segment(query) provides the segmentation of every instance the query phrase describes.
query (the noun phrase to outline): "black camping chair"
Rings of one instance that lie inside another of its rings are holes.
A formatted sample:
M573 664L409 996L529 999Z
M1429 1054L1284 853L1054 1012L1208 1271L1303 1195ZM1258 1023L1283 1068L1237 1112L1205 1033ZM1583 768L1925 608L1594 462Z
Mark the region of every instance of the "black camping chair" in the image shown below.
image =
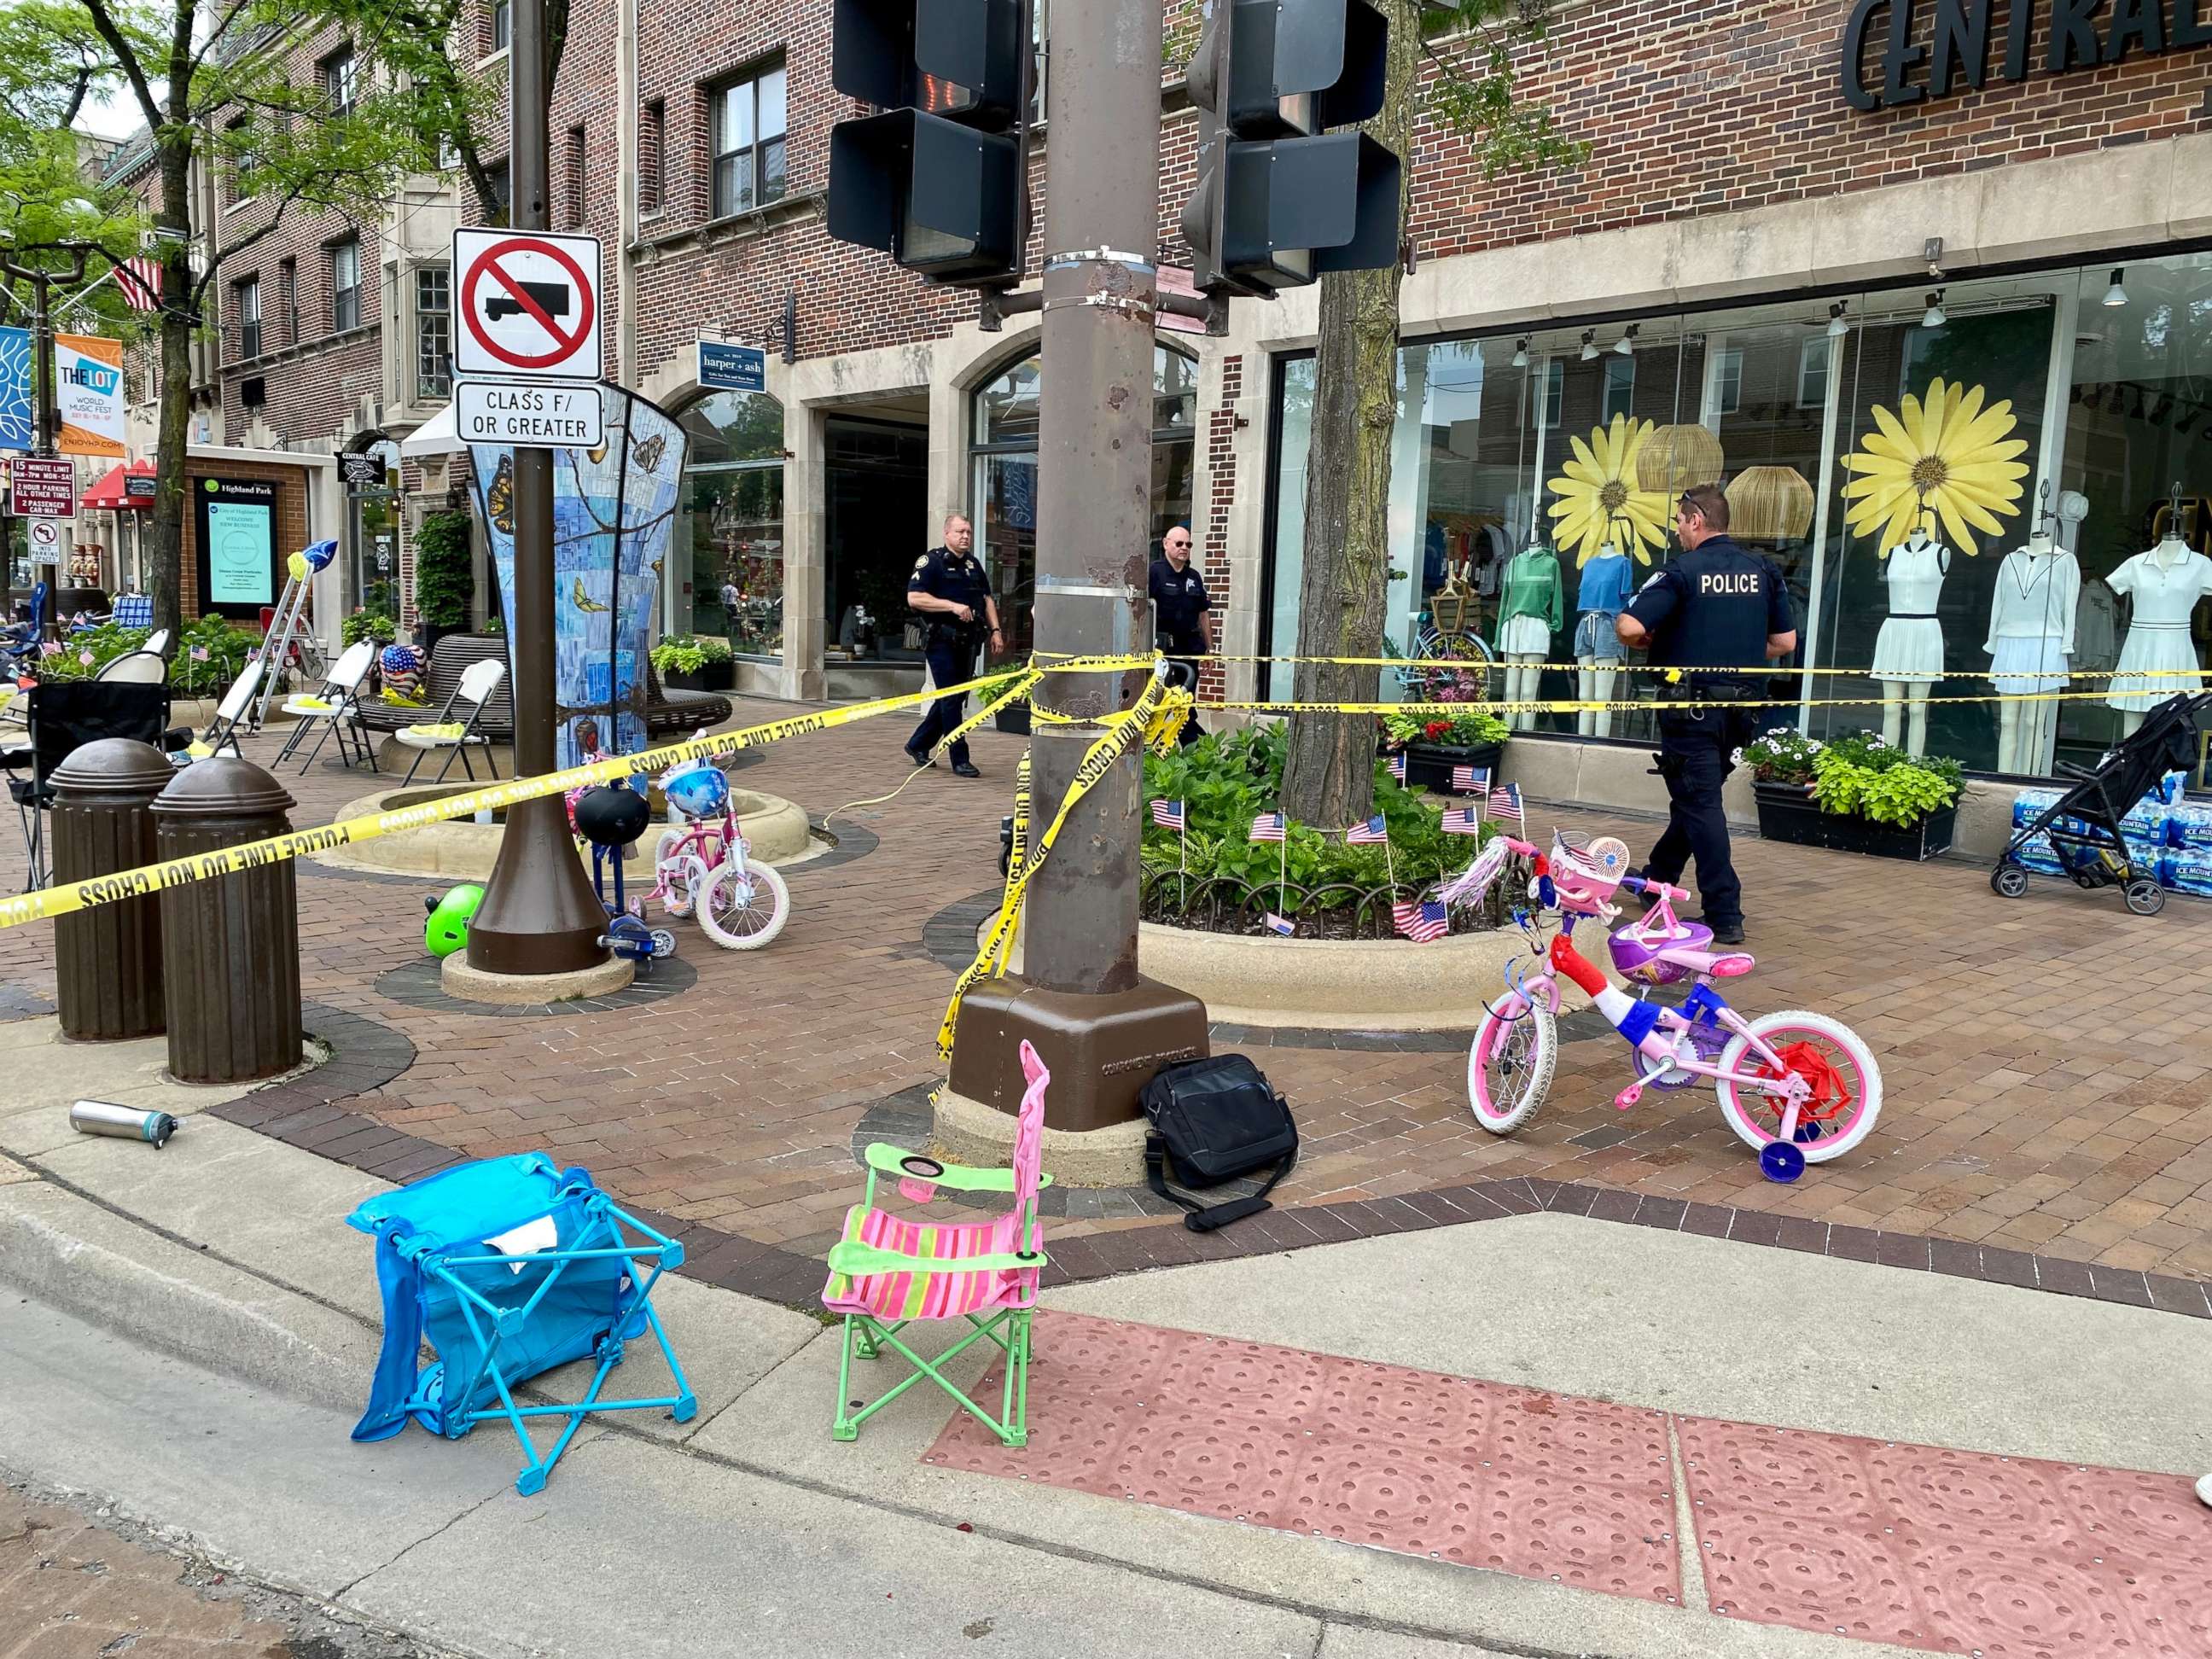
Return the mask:
M25 694L29 705L27 744L0 755L0 764L9 771L9 792L17 806L29 856L25 892L44 888L48 880L44 815L54 799L51 775L81 746L102 738L125 738L148 743L169 753L182 747L191 734L169 730L170 696L167 684L118 681L76 681L40 684Z

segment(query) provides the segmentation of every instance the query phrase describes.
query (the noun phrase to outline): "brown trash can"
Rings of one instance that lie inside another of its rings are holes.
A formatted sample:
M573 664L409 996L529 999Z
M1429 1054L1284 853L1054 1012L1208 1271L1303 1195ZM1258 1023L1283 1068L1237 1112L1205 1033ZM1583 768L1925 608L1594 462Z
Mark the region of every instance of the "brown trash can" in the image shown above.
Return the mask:
M295 871L290 860L170 887L160 896L169 1073L185 1082L246 1082L279 1074L301 1064L302 1042ZM183 858L287 832L292 799L270 773L240 758L213 758L198 762L178 773L153 805L161 860Z
M116 1041L155 1036L164 1030L159 894L149 893L60 915L54 920L59 1018L64 1036L77 1041ZM158 858L151 803L175 775L175 767L153 745L128 738L105 738L79 747L52 775L52 876L58 885L152 865Z

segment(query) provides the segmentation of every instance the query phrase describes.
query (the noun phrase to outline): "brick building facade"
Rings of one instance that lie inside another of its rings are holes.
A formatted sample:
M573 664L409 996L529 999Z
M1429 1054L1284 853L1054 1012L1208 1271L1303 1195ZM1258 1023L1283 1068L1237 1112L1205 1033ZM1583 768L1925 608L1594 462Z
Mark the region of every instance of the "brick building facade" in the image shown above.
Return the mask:
M1461 556L1492 567L1552 523L1559 467L1578 436L1611 420L1708 428L1730 477L1753 468L1813 510L1770 538L1808 614L1803 702L1815 719L1831 675L1872 665L1886 552L1848 526L1842 465L1875 417L1941 374L2010 404L2032 469L1993 556L2068 494L2091 503L2065 530L2092 578L2136 548L2172 480L2197 465L2171 428L2124 430L2110 386L2185 402L2200 395L2171 373L2212 319L2197 252L2212 241L2212 142L2203 0L2154 0L2085 23L2032 0L1939 9L1917 0L1666 0L1654 7L1595 0L1559 8L1546 40L1519 53L1522 84L1591 155L1577 170L1486 179L1465 139L1425 116L1411 156L1410 271L1401 301L1407 393L1392 520L1407 580L1393 585L1394 643L1408 644L1437 567ZM597 0L576 6L551 112L552 223L599 234L606 247L609 374L689 418L698 478L666 584L665 624L727 635L747 655L743 684L796 696L865 692L919 675L882 600L884 573L931 543L944 511L968 512L1018 582L1034 502L1020 446L1037 396L1034 326L981 331L969 295L933 290L872 252L829 241L823 221L829 128L856 110L829 87L830 8L789 0L740 11ZM1237 305L1226 341L1162 332L1160 523L1192 518L1233 657L1294 650L1302 447L1298 377L1310 373L1316 294ZM266 410L322 440L345 437L352 342L265 362ZM1192 121L1172 63L1164 71L1159 258L1184 259L1174 224L1192 175ZM1995 561L1965 551L1946 600L1947 672L1976 671ZM765 400L699 387L691 343L706 337L766 348ZM303 226L258 264L291 258L319 272L330 228ZM398 350L385 325L383 430L398 437ZM1225 685L1241 697L1281 686L1261 665L1231 664ZM2114 267L2134 272L2135 310L2100 304ZM501 63L488 6L473 42L488 72ZM1945 734L1976 765L1994 763L1980 734ZM2083 717L2054 739L2100 742L2105 717ZM1049 58L1036 193L1051 151ZM1171 0L1170 35L1188 35L1187 0ZM414 446L442 483L434 434ZM422 236L407 259L434 263L437 238ZM1571 613L1548 655L1573 655ZM227 418L243 377L224 368ZM1641 735L1633 710L1611 732Z

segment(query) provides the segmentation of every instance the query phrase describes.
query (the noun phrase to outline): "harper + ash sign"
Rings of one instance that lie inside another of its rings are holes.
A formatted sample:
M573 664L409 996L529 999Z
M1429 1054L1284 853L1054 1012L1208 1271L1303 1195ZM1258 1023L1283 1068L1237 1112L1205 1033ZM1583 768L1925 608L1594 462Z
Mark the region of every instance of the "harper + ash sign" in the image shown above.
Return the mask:
M2018 82L2039 73L2061 75L2118 64L2132 56L2160 54L2212 45L2212 0L1856 0L1845 24L1841 46L1840 78L1845 99L1861 111L1908 105L1964 88L1981 89L1992 76ZM2048 27L2045 40L2035 41L2039 27Z

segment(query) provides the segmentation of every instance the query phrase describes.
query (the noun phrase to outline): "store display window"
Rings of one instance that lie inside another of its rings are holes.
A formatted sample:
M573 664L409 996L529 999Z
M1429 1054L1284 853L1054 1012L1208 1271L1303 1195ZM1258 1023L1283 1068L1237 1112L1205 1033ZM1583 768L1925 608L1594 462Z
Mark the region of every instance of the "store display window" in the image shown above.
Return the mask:
M783 410L780 401L764 393L717 392L691 406L680 417L691 442L682 503L685 521L672 541L671 556L677 566L668 586L668 632L723 636L737 655L774 660L782 651L784 580Z

